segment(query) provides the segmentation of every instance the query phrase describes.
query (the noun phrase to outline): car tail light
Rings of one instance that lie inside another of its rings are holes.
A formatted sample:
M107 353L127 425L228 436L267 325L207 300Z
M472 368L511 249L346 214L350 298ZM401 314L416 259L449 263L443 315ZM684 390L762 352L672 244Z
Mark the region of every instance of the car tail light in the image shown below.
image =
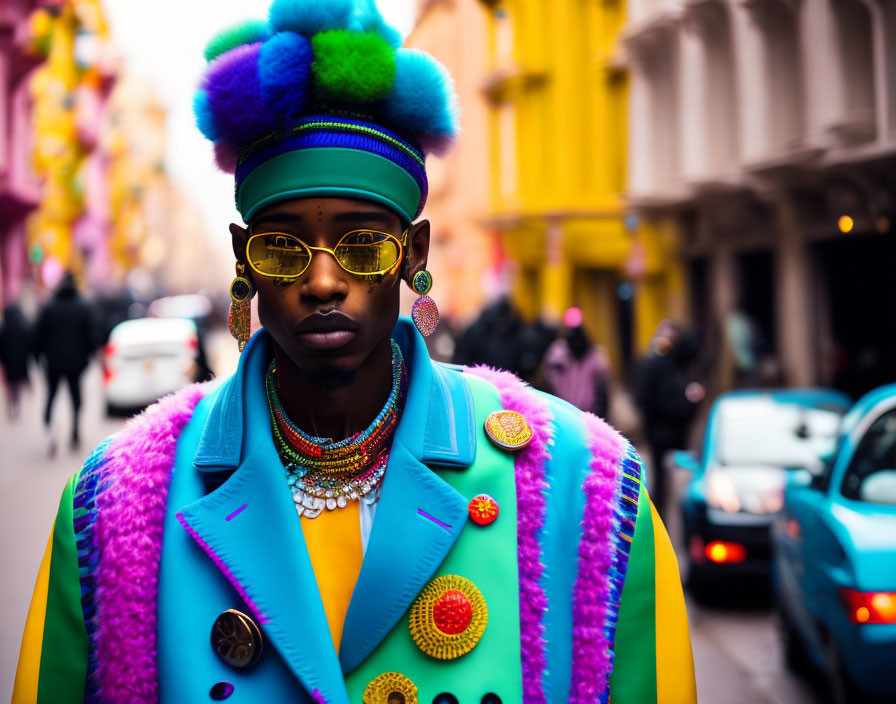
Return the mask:
M847 588L841 588L839 593L851 622L858 624L891 624L896 623L896 592L862 592Z
M706 545L704 551L707 558L712 562L721 564L724 563L737 563L745 561L746 557L746 551L743 545L733 542L716 540L711 542Z
M110 342L104 346L102 361L103 379L104 384L108 385L111 381L114 375L114 373L110 367L109 362L115 351L114 345Z
M190 350L194 352L198 350L198 339L192 336L187 339L187 346Z

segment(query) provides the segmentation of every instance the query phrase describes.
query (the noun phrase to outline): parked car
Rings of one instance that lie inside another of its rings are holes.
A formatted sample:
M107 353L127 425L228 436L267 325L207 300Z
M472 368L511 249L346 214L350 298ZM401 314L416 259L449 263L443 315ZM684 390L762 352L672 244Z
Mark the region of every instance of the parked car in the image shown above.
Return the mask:
M775 515L782 508L784 487L793 471L817 469L823 456L833 450L841 418L849 407L849 398L834 390L821 389L736 391L719 396L710 412L700 461L688 453L675 453L676 464L693 472L681 502L685 543L688 557L687 583L693 594L701 596L720 579L750 577L767 580L770 568L769 528Z
M193 320L178 318L142 318L121 322L112 331L103 353L104 391L107 410L110 414L126 412L144 407L162 396L177 390L196 380L197 372L196 360L198 347L197 327Z
M774 593L789 665L813 664L829 674L835 703L861 702L871 695L896 702L896 679L893 675L896 664L896 384L879 388L860 399L842 420L836 452L809 481L791 484L785 492L785 505L772 530Z

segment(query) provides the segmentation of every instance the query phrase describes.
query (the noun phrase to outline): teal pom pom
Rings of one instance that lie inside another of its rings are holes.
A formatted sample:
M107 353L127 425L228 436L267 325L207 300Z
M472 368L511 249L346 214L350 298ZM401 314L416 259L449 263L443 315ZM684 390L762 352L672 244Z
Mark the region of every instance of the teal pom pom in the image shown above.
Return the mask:
M273 114L288 124L302 109L306 103L312 58L312 49L310 40L304 36L290 31L285 31L275 35L262 45L259 56L258 67L259 79L262 98Z
M205 58L209 63L222 54L241 45L264 41L270 37L272 32L268 23L262 20L248 20L225 29L214 36L207 44L204 51Z
M278 31L290 31L310 37L320 32L335 29L344 29L349 26L354 10L354 0L274 0L270 7L269 14L270 24Z
M220 137L220 133L218 128L211 108L209 104L207 93L203 90L198 90L193 97L193 109L197 125L201 133L208 139L212 141L217 141Z
M458 130L458 117L457 100L452 78L445 68L430 55L415 49L399 49L396 53L396 70L394 84L382 107L383 115L401 129L414 133L428 151L444 152L453 140Z
M334 30L315 35L312 39L313 54L312 73L316 98L347 104L364 104L385 98L389 93L394 81L396 68L395 50L378 34L369 32L363 33L341 30Z

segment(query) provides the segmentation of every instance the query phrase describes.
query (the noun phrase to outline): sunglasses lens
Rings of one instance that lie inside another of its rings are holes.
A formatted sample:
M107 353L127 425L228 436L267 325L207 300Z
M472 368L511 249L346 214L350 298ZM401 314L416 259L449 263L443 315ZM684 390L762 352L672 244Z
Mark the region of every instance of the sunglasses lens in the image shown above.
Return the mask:
M263 274L274 276L296 276L303 272L310 262L311 254L305 245L298 239L290 235L275 233L269 233L252 237L248 247L248 256L254 268Z
M340 263L347 271L358 274L370 274L389 270L397 263L400 257L400 244L395 238L384 233L365 230L360 230L346 234L333 251Z

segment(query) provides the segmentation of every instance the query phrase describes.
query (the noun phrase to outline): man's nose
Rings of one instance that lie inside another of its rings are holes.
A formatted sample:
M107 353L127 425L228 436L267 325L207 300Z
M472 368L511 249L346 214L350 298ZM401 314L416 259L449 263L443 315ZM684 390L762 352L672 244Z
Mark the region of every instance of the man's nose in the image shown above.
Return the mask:
M300 292L302 296L324 301L344 298L348 292L348 274L339 265L332 254L325 251L313 250L311 263L300 279Z

